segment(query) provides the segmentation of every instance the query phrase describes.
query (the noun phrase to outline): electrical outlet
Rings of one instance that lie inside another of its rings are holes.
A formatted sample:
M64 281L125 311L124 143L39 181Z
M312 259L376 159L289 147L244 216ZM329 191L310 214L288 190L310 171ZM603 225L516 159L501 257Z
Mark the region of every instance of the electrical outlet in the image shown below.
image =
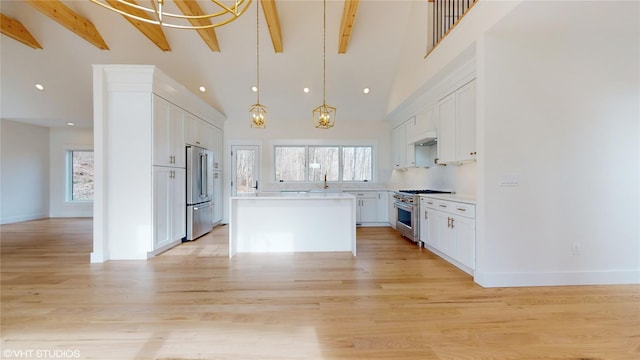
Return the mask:
M578 242L573 242L572 245L571 252L572 250L572 255L580 255L580 243Z
M519 175L511 174L504 174L506 175L501 175L499 181L499 185L503 187L506 186L519 186Z

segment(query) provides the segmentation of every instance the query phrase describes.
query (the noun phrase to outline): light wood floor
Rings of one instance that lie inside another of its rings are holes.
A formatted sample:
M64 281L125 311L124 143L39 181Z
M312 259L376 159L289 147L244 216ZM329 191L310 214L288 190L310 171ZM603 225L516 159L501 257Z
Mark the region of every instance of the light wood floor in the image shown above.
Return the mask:
M192 243L185 243L149 261L113 261L102 264L89 264L92 243L90 219L48 219L1 226L1 333L3 358L150 359L617 359L640 359L640 288L636 286L590 286L482 289L467 275L428 252L399 237L391 228L358 228L358 257L345 253L273 254L266 256L244 254L227 259L227 226L218 227L210 234Z

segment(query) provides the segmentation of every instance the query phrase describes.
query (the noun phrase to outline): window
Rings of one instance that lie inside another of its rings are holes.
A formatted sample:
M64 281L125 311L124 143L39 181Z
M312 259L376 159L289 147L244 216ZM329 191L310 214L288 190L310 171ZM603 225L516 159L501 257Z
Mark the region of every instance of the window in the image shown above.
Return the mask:
M339 147L309 147L309 181L313 182L316 181L324 181L326 174L326 181L339 181Z
M276 181L305 181L305 154L306 148L303 146L279 146L275 148L275 177Z
M326 176L327 181L338 182L373 181L373 146L352 146L346 145L344 146L274 146L275 168L275 181L286 182L323 182Z
M372 169L372 147L342 147L342 181L371 181L373 172Z
M68 152L70 167L69 185L70 189L69 193L71 201L93 201L94 187L94 155L93 151L74 151L76 150Z

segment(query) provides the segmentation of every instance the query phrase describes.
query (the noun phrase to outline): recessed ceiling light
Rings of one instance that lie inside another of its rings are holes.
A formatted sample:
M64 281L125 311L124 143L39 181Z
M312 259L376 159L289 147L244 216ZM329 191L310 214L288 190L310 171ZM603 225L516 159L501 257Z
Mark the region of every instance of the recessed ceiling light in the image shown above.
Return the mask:
M368 94L370 91L370 89L368 88L364 88L363 91L364 94Z
M45 90L44 89L44 86L42 84L36 83L38 84L35 84L36 89L40 90L41 91Z
M72 122L67 122L66 125L70 126L74 126L76 124Z
M199 88L200 92L204 93L205 91L206 93L206 88L204 86L200 86Z
M251 90L254 92L257 92L258 88L256 86L252 86Z
M304 93L309 93L310 89L307 87L306 87L303 89Z

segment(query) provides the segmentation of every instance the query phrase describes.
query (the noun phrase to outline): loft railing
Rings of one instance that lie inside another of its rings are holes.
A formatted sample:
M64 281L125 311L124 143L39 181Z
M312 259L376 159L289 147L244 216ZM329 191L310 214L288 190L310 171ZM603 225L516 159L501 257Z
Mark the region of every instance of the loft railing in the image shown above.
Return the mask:
M435 48L441 41L453 28L478 0L430 0L431 6L430 10L431 14L431 46L428 47L428 53Z

